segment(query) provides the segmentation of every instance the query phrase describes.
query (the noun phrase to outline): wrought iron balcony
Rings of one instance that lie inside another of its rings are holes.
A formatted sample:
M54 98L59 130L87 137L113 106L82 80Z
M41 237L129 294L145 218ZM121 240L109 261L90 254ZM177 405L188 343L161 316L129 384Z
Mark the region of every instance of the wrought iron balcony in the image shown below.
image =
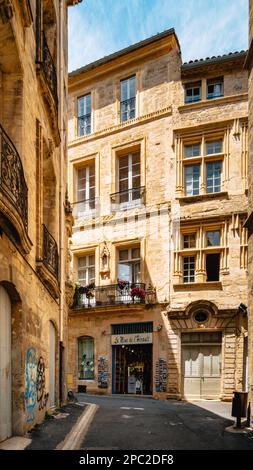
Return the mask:
M1 125L0 126L0 189L12 204L21 217L26 230L28 227L28 189L26 183L21 159L17 150Z
M121 116L121 122L124 122L135 118L135 111L136 103L136 99L137 98L133 97L126 100L122 101L121 102L120 106Z
M48 230L46 226L43 223L43 262L44 264L47 268L54 276L58 281L59 269L59 261L58 248L57 244L55 240Z
M114 284L96 287L94 285L84 286L77 286L75 292L72 307L73 309L84 308L92 308L99 307L135 304L151 304L155 302L156 295L154 290L146 289L146 283L132 283L120 281L116 284Z
M139 187L130 189L112 194L111 195L111 205L112 211L122 210L137 207L139 207L145 203L145 187L143 186Z
M43 71L45 77L49 88L53 96L53 97L57 108L58 104L57 79L57 74L53 59L48 46L45 33L43 31L42 36L42 44L43 52L42 54L43 60L41 64Z
M72 212L74 219L93 217L97 216L99 213L99 198L90 198L92 199L84 200L73 203L72 208L73 206L73 212Z

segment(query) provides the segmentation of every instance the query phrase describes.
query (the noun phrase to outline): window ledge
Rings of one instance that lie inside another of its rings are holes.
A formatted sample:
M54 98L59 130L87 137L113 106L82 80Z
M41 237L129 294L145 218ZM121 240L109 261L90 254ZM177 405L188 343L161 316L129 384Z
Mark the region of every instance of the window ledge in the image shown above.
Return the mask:
M198 282L190 283L174 284L173 286L175 291L176 290L222 290L222 282L220 281L212 281L208 282Z
M186 196L175 198L180 201L178 202L188 203L192 203L201 201L205 201L209 199L215 199L220 198L227 199L229 198L227 190L222 192L212 193L207 193L202 195Z
M241 93L234 95L226 96L215 98L203 100L191 103L185 103L185 104L178 107L178 111L180 112L189 111L197 109L204 107L213 107L217 105L218 104L228 104L232 102L246 100L248 99L248 93Z
M148 114L140 116L124 122L115 125L108 128L102 129L91 134L84 136L80 137L76 136L73 140L69 142L69 148L73 147L80 144L85 143L92 140L122 131L122 130L126 129L145 123L168 116L172 114L172 106L167 107L157 111L152 112Z

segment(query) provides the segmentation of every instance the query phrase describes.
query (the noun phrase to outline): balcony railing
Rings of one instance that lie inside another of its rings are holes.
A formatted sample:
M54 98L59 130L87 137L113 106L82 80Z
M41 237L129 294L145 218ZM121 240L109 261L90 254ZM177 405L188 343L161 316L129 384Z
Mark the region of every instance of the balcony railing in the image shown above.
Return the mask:
M98 215L99 213L99 198L90 198L92 199L84 200L73 203L72 208L73 206L73 213L72 211L73 216L75 219L82 218L94 217Z
M0 189L8 198L12 203L22 218L26 230L28 226L28 190L25 179L22 163L19 154L14 145L0 124Z
M130 208L139 207L145 203L145 187L141 186L143 187L139 187L130 189L112 194L111 195L111 203L112 209L113 211L122 210Z
M44 224L43 225L43 262L44 264L50 272L54 275L56 279L58 279L59 271L59 259L57 243Z
M53 59L48 46L45 33L43 31L43 38L42 36L43 44L43 60L41 64L44 74L45 77L50 90L53 96L56 106L58 106L58 102L57 81L57 74Z
M77 286L75 291L72 308L74 309L83 308L89 308L127 304L151 304L155 302L155 290L151 291L150 288L146 290L146 283L130 283L120 282L117 284L108 285L96 287L94 285L86 286Z

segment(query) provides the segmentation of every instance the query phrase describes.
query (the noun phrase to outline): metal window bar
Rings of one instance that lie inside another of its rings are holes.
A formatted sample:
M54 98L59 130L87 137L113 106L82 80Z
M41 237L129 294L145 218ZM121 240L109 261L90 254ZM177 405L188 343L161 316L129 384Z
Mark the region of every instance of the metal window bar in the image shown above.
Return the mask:
M75 219L80 218L94 216L98 215L99 211L99 198L97 197L98 198L93 198L85 200L78 201L72 204L73 212L72 211L73 216Z
M111 198L112 210L116 210L125 209L133 207L138 207L141 205L145 204L145 186L129 189L115 193L111 194Z
M122 101L121 101L120 105L121 111L121 122L136 118L135 117L136 99L136 97L133 97L126 100Z

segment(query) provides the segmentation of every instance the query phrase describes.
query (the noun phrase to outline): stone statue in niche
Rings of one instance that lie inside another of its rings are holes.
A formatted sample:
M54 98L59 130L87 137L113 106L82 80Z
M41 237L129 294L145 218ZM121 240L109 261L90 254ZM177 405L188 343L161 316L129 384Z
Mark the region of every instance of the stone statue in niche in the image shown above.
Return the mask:
M110 269L110 263L109 261L110 257L110 253L107 245L105 241L102 249L100 259L101 257L101 266L100 273L103 278L108 277L109 277Z

